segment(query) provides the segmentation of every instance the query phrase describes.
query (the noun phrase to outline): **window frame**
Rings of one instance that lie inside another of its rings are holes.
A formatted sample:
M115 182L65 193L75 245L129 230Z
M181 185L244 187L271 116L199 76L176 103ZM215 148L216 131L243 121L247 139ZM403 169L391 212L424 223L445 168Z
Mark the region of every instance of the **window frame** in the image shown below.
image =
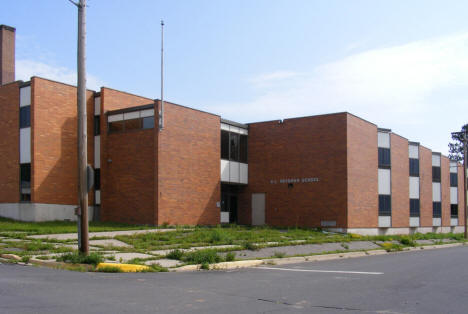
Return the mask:
M19 121L20 129L31 127L31 107L29 104L28 106L20 107L19 117Z
M420 217L420 199L410 199L410 217Z
M420 175L419 159L415 158L409 158L409 176L414 177L419 177Z
M385 195L379 194L378 205L378 215L381 216L391 216L392 212L391 199L391 195Z
M390 169L391 167L391 152L390 148L378 147L378 167L384 169Z

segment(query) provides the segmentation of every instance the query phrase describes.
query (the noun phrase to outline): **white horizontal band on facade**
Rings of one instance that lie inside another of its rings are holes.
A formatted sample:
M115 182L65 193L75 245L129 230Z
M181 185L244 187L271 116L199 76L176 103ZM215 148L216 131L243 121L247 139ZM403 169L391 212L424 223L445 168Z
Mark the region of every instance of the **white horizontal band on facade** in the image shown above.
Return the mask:
M95 97L94 102L94 114L95 116L99 116L100 114L100 100L101 98L99 97Z
M439 167L441 166L441 155L437 154L432 154L432 166Z
M31 128L29 127L27 128L21 128L20 131L20 163L24 164L25 163L31 163Z
M441 184L438 182L433 182L432 185L432 190L433 202L441 202Z
M31 86L28 86L20 88L20 107L23 107L31 105Z
M409 195L410 199L419 199L420 192L419 187L420 189L420 178L418 177L409 177Z
M391 227L391 216L379 216L378 219L378 226L380 227L387 228Z
M409 158L418 159L419 159L419 145L411 144L409 144Z
M100 137L99 135L94 137L94 167L95 169L99 169L100 167Z
M136 119L141 118L154 116L154 109L148 109L144 110L134 111L124 113L109 115L108 118L108 122L114 122L118 121Z
M390 133L386 132L383 132L379 131L378 134L378 147L383 148L390 148Z
M458 173L458 163L454 161L450 161L450 173Z
M77 205L46 204L38 203L0 203L0 217L10 218L15 220L37 222L44 221L65 220L76 221L75 209ZM94 206L88 206L88 215L90 221L93 216Z
M435 226L433 227L403 227L395 228L397 227L389 228L326 228L326 230L334 232L345 233L349 233L365 235L399 235L403 234L424 233L447 233L451 232L456 233L462 233L464 229L464 226L439 227Z
M244 135L248 135L248 130L244 128L239 127L230 125L225 123L221 123L221 130L229 131L235 133Z
M248 184L248 164L231 161L225 160L220 160L220 164L221 180L223 182Z

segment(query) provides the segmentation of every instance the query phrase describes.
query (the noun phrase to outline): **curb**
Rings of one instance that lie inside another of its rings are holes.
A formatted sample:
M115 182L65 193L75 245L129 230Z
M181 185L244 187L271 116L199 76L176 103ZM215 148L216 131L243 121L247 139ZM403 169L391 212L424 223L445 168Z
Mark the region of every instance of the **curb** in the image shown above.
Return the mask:
M280 258L273 258L257 260L246 260L218 263L209 265L209 270L229 270L255 267L263 265L282 265L309 262L313 262L370 256L410 252L415 251L449 248L463 246L467 246L468 243L459 243L454 243L435 245L430 245L404 248L400 251L393 251L387 252L386 250L380 249L365 251L348 252L328 254ZM150 267L142 265L111 263L100 263L96 268L97 271L101 267L115 267L120 269L124 272L141 272L149 269ZM52 261L48 261L31 258L28 263L32 264L54 268L55 267L68 266L68 263ZM169 269L170 272L182 272L199 271L203 270L201 264L196 265L187 265L176 268ZM0 257L6 259L21 261L21 257L14 254L1 254ZM74 264L84 266L88 271L93 269L91 265L83 264Z
M414 247L409 247L405 248L401 251L393 251L387 252L386 250L380 249L365 251L338 253L318 255L304 256L296 257L276 258L257 260L249 260L226 262L209 265L209 270L228 270L254 267L264 265L280 265L310 262L314 262L332 260L351 258L355 258L367 256L372 256L407 252L425 250L439 249L463 246L468 245L463 243L449 243L451 244L433 245ZM202 270L200 263L199 265L188 265L169 270L173 272L177 272L198 271Z

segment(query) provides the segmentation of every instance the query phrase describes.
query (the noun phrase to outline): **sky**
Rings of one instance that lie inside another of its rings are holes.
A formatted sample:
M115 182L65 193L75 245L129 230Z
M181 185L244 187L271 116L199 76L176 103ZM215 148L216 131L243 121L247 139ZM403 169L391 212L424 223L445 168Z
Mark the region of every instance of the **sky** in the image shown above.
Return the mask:
M346 111L446 155L451 132L459 131L468 118L468 1L447 1L312 0L186 0L172 1L150 0L87 0L87 87L96 90L104 86L152 98L160 98L160 20L165 19L165 61L164 96L165 100L217 114L227 119L245 123ZM76 85L77 9L67 0L1 0L0 23L16 27L16 79L27 80L34 75Z

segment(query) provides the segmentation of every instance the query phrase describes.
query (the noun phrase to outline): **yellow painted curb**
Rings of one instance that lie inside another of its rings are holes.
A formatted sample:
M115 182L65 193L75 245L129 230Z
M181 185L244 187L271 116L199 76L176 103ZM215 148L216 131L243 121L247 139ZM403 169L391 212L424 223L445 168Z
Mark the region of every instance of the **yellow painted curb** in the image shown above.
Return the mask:
M150 267L143 265L128 264L110 263L99 263L96 268L96 270L98 270L109 267L110 268L117 268L121 270L123 272L138 272L143 271L150 270Z

